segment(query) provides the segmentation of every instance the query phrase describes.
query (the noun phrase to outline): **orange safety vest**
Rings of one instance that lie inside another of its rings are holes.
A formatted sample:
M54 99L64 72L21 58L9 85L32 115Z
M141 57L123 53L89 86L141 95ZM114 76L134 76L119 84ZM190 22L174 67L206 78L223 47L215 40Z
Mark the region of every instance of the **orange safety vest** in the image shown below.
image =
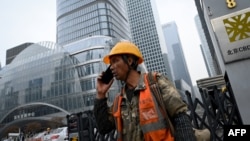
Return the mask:
M146 89L140 91L139 102L139 109L140 125L143 132L145 141L174 141L174 137L172 136L169 128L167 128L166 121L166 120L161 111L154 96L151 93L148 81L146 80L147 75L144 76L144 78L146 83ZM122 96L120 95L115 98L114 103L113 111L113 115L115 119L117 128L117 139L118 141L122 141L122 127L121 108Z

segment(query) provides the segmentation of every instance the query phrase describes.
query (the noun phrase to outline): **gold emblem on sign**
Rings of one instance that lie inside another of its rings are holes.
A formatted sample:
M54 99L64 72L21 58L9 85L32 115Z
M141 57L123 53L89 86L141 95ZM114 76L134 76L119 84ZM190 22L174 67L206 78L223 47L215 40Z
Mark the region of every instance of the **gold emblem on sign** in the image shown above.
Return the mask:
M240 40L245 39L250 37L250 12L246 12L248 13L245 13L228 18L223 20L226 30L227 34L229 38L230 42L234 42Z
M227 6L227 7L231 9L232 8L236 7L236 3L235 0L226 0Z

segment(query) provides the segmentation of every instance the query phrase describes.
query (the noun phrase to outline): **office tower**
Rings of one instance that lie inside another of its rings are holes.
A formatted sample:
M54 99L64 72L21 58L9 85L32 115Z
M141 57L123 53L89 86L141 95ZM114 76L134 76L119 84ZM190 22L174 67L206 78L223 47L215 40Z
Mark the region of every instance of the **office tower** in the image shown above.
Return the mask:
M107 0L101 0L103 1L97 0L57 0L57 38L56 36L57 43L63 46L69 43L91 36L98 35L102 35L126 39L130 39L130 35L129 26L127 19L126 7L124 0L117 0L119 1L111 0L113 1Z
M200 19L198 15L196 15L195 18L196 27L200 38L201 44L201 46L200 46L203 56L208 73L209 76L212 77L216 76L217 75L216 70L214 63L214 59L213 59L210 51L209 48L207 40L205 36L204 30L203 30Z
M158 17L156 8L155 1L151 0L127 0L128 17L129 19L130 27L132 36L132 40L140 49L144 58L145 64L149 72L150 71L157 71L167 75L166 67L163 60L163 54L165 49L166 49L163 35L162 31Z
M198 15L200 19L202 28L203 28L204 32L206 38L210 53L212 57L213 61L213 65L215 69L216 73L216 75L218 75L223 74L221 73L225 71L225 66L222 59L219 54L220 54L218 49L219 49L217 42L217 40L214 34L213 28L210 22L209 16L211 16L213 15L211 11L209 9L209 5L208 7L204 7L205 4L204 1L196 0L194 0L195 2L198 13Z
M22 51L29 46L33 44L34 43L24 43L22 44L7 50L6 53L6 65L10 64L13 59Z
M107 54L116 41L122 39L129 40L131 36L130 31L127 15L126 5L124 0L115 1L113 0L73 0L75 1L67 0L57 0L57 43L63 46L70 54L78 62L75 67L77 68L79 77L80 85L82 89L83 99L87 104L84 105L83 110L91 109L91 106L93 106L93 100L96 93L95 85L96 83L96 78L101 72L105 70L107 66L102 63L102 57ZM117 92L110 91L109 96L111 102L112 100L112 95L114 96ZM105 47L107 44L109 47Z
M6 125L10 123L17 124L17 121L22 122L22 119L27 119L33 117L37 118L54 114L58 117L64 117L68 114L73 113L80 112L93 109L93 100L96 94L96 78L101 71L105 69L106 65L100 63L107 50L113 46L112 42L114 38L107 36L93 36L68 45L69 46L63 47L51 42L47 42L35 43L26 47L26 49L22 51L5 67L0 70L0 120L1 125ZM109 100L113 101L114 97L120 90L112 88L118 83L113 83L113 85L109 91ZM1 135L1 127L0 129L0 137Z
M171 71L170 67L171 69L168 57L168 54L167 53L163 53L163 58L166 68L167 72L167 76L169 80L173 82L173 78L172 75Z
M17 121L32 117L38 118L44 116L53 115L59 117L64 117L71 113L75 113L93 109L93 100L96 94L96 77L107 67L101 63L102 58L113 45L117 39L129 39L130 35L126 12L126 8L123 1L105 1L83 0L57 0L57 41L59 44L50 43L40 44L32 44L18 54L8 66L1 69L0 74L0 97L0 122L1 126L14 124L17 125ZM109 92L109 99L111 102L114 95L118 93L118 89L112 89L112 86ZM1 137L1 129L0 134Z
M2 77L0 83L0 108L0 123L4 125L10 122L31 117L37 117L54 113L63 112L65 110L69 111L77 109L82 109L82 104L81 90L79 86L79 80L72 59L69 55L62 47L50 42L40 42L42 43L32 44L18 54L10 63L0 71Z
M170 22L168 23L163 25L163 31L167 46L168 53L170 65L171 65L171 71L173 78L174 81L182 79L192 88L193 87L189 72L187 66L184 55L181 43L178 32L177 26L175 22Z

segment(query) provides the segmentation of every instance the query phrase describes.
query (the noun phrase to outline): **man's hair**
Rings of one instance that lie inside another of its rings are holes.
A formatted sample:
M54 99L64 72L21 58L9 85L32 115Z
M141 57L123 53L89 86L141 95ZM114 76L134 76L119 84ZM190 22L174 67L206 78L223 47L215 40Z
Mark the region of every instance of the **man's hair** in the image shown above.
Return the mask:
M133 60L132 64L130 66L135 70L137 70L138 64L138 62L139 58L137 56L129 54L123 54L122 57L124 61L128 64L128 58L132 58Z

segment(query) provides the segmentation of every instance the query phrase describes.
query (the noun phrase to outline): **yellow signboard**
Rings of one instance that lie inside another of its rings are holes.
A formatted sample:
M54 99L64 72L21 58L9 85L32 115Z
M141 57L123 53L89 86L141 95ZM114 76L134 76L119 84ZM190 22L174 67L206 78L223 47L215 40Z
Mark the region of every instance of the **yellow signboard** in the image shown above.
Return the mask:
M244 13L234 16L224 19L223 22L226 29L227 34L229 38L230 42L233 42L245 39L250 37L250 19L250 12L245 12L247 13Z
M227 63L238 60L247 59L245 58L250 58L250 8L247 8L227 15L216 18L211 20L211 22L217 38L221 52L223 56L224 62Z

